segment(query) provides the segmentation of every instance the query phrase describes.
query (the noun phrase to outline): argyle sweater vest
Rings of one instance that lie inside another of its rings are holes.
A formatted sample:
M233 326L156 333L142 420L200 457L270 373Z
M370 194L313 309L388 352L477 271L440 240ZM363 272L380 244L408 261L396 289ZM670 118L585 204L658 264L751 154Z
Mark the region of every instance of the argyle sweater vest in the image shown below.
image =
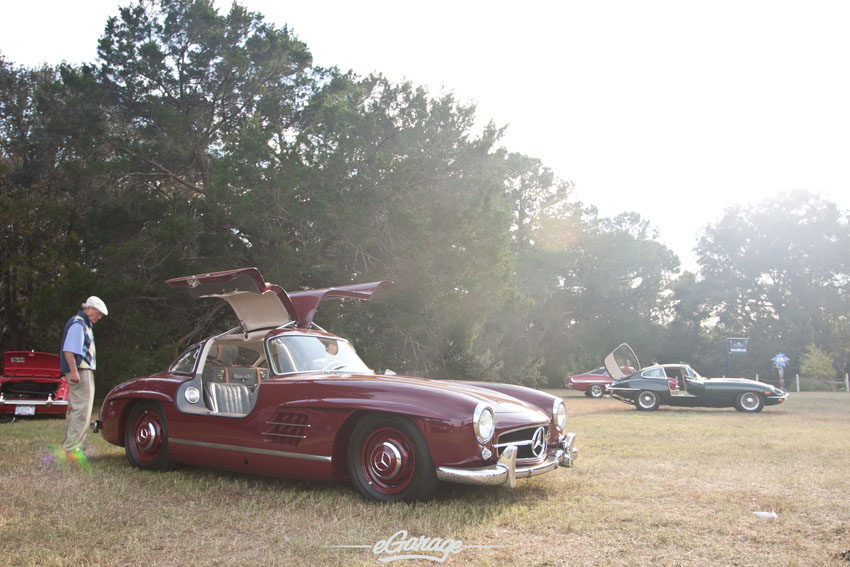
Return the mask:
M82 325L83 329L83 355L75 354L76 363L78 368L95 370L96 366L96 352L91 322L84 311L80 311L67 322L63 332L62 341L62 346L64 346L66 337L71 326L77 324ZM71 371L64 356L60 356L60 372L66 373Z

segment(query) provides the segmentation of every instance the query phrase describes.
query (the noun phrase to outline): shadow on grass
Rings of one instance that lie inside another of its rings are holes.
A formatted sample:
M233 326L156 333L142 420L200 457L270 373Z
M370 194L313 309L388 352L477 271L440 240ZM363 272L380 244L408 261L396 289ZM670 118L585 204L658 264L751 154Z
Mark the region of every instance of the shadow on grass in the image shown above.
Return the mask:
M740 415L750 415L755 416L772 414L781 415L787 415L794 412L788 411L783 405L767 406L760 412L750 414L736 410L733 406L721 407L675 406L663 404L653 411L639 411L633 404L625 402L616 402L620 405L613 405L609 403L589 411L573 412L573 416L590 415L632 413L650 416L654 414L717 414Z
M655 412L635 412L650 415L654 413L678 415L689 415L687 414L699 415L714 414L712 415L748 416L756 419L760 416L771 415L787 415L791 413L774 407L768 407L757 413L750 413L738 411L733 407L723 407L719 408L707 407L660 406Z
M132 468L122 455L109 455L98 460L99 465L112 471L125 467L135 477L150 483L149 489L154 490L172 489L176 486L182 487L190 498L192 493L209 491L211 487L217 489L223 500L235 504L248 492L261 501L273 501L296 508L303 504L326 506L334 510L347 509L352 516L372 516L376 512L388 518L408 518L412 512L450 516L454 530L480 526L482 519L497 515L516 505L527 506L547 498L548 490L530 480L521 480L515 489L441 483L434 497L426 501L385 503L367 500L360 495L349 481L329 482L281 478L182 465L170 472L144 471Z

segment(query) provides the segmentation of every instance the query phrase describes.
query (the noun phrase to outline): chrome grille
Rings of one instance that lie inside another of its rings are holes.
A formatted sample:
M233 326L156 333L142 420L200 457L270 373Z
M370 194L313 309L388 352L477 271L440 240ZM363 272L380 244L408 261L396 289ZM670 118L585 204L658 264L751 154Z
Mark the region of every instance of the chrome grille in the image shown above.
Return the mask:
M512 445L517 446L517 461L535 461L541 459L547 454L548 434L548 427L544 426L533 426L535 427L523 428L503 433L499 436L495 446L500 456L507 446Z

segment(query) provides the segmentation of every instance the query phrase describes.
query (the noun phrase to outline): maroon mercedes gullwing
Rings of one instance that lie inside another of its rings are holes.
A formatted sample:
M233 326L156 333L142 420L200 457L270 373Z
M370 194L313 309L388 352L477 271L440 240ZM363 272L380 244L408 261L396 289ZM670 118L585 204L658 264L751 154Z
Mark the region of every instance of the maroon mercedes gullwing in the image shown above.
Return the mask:
M540 391L515 385L481 382L446 381L376 374L365 365L349 342L316 326L312 320L321 301L331 298L368 299L389 282L376 282L288 293L277 285L266 283L256 267L170 279L166 284L187 290L193 298L218 298L227 302L236 314L240 326L190 346L165 372L121 383L106 396L96 427L110 443L124 447L130 464L142 469L167 470L179 463L297 479L340 481L348 479L365 498L381 501L419 500L431 497L442 482L515 487L518 480L572 466L577 454L574 434L566 431L566 410L562 399Z

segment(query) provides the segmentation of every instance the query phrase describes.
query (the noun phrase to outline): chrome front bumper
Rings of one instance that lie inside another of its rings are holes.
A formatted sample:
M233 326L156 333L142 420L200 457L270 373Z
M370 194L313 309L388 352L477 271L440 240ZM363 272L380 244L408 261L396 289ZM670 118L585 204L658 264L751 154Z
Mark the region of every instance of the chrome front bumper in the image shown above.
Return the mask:
M544 461L533 465L518 467L516 463L517 447L513 445L506 447L498 461L493 465L478 468L438 467L436 471L438 479L448 482L488 486L496 486L505 485L515 488L519 478L529 478L550 472L560 467L572 467L578 456L578 451L574 446L576 434L568 432L561 440L558 448L551 450Z
M786 390L781 393L773 395L769 395L765 397L768 405L781 404L789 398L789 394Z
M68 400L53 400L52 395L45 399L20 399L22 398L7 399L0 393L0 405L17 406L45 406L49 407L54 406L68 406Z

